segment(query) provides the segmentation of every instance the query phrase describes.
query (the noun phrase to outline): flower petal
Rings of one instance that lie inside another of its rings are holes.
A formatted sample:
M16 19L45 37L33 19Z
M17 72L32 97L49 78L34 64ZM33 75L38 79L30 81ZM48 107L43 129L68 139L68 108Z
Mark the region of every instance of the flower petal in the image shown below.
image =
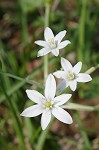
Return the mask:
M47 47L48 47L48 45L46 41L39 40L34 42L36 43L36 44L40 46Z
M46 27L44 33L45 40L47 41L52 38L54 39L54 35L52 30L48 27Z
M78 75L77 82L88 82L92 80L91 76L89 74L83 73L79 73Z
M55 106L60 106L67 102L71 97L73 95L69 94L62 94L62 95L55 97L54 100L56 102Z
M67 84L65 80L63 80L58 84L57 88L57 92L63 91L67 86Z
M71 117L69 113L63 109L59 107L54 108L52 109L52 113L56 118L62 122L67 124L71 124L73 122Z
M27 95L29 99L36 103L40 104L45 101L45 98L42 94L35 90L26 90Z
M29 107L23 111L20 115L22 116L29 117L34 117L39 115L44 111L44 107L43 109L40 105L36 104L38 105L34 105L30 107Z
M73 91L75 91L77 87L77 81L75 80L71 81L70 82L70 89Z
M55 41L58 41L59 44L63 38L66 34L66 30L59 32L55 37Z
M51 119L51 114L50 110L47 110L43 112L41 119L41 126L43 130L45 130L49 123Z
M64 71L72 71L72 66L70 62L66 59L65 60L62 56L61 58L61 66L63 67Z
M82 62L78 62L73 68L73 72L76 74L78 74L80 71L82 66Z
M49 74L46 81L45 88L45 97L48 98L46 99L50 101L54 99L56 92L56 82L54 76L51 74Z
M60 49L61 49L65 47L72 42L68 41L70 40L66 40L62 42L58 45L59 50Z
M53 55L58 56L59 54L59 49L55 49L51 51Z
M38 51L38 56L37 57L46 55L47 54L52 51L50 50L52 49L46 48L42 48L42 49Z
M65 79L66 79L66 73L63 71L60 70L53 73L53 74L56 78Z

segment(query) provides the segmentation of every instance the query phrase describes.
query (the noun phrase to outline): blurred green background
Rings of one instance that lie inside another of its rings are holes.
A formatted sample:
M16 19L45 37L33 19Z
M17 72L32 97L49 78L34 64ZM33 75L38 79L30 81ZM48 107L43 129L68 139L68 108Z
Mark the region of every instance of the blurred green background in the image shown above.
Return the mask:
M43 39L45 16L45 4L50 2L50 18L49 27L53 30L55 34L63 30L67 30L67 34L64 38L70 40L72 43L62 50L60 50L60 55L68 59L74 64L79 60L83 62L83 66L82 71L85 71L91 67L99 64L99 0L55 0L49 1L51 0L0 0L0 150L51 150L99 150L99 112L77 111L68 111L72 116L74 121L72 125L66 125L62 123L57 120L54 120L50 128L43 132L42 132L40 124L40 117L31 118L20 117L20 113L27 107L33 104L27 97L25 91L28 88L36 89L43 94L43 88L35 84L29 83L24 79L34 80L43 84L43 58L37 58L37 53L40 47L35 45L34 42L36 40ZM80 84L79 88L73 94L74 102L79 104L95 106L99 105L99 71L98 69L91 75L93 79L90 83ZM60 57L55 57L49 54L49 73L55 71L60 68ZM21 78L16 77L12 75L20 76ZM1 72L9 73L11 74L4 74Z

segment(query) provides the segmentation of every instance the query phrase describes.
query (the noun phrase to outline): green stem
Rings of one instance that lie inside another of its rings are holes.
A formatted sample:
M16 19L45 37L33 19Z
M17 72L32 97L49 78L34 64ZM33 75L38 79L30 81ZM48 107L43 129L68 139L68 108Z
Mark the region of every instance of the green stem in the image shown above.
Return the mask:
M41 84L33 80L29 80L28 77L26 78L25 79L15 75L9 73L1 72L0 70L0 74L5 76L10 77L14 79L21 80L19 81L24 81L26 83L33 85L34 84L41 88L44 88Z
M99 64L94 67L92 67L85 72L85 73L90 74L94 72L95 70L99 68Z
M84 62L84 58L83 53L85 41L84 38L85 40L85 22L86 24L85 20L86 22L86 18L87 4L88 0L82 0L82 4L81 15L80 19L79 32L79 37L78 35L79 39L79 42L77 52L77 57L79 62L79 60L83 62Z
M45 28L49 26L49 20L50 8L50 4L47 0L46 2L45 7ZM48 54L44 56L44 80L46 80L48 73Z
M67 109L78 110L82 111L80 110L87 111L99 111L99 105L97 106L90 106L82 105L74 103L67 103L67 104L62 106L62 108Z

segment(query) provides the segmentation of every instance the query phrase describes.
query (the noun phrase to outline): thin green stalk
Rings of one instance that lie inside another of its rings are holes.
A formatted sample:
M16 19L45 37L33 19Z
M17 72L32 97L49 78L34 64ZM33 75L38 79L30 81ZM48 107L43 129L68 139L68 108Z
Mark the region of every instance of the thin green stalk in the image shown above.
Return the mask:
M90 74L94 72L95 70L99 68L99 64L95 65L97 66L92 67L85 72L85 73Z
M16 112L13 105L12 101L11 101L9 96L7 94L4 84L2 82L2 76L0 80L0 81L2 89L2 90L4 93L7 99L7 101L6 101L10 109L14 122L15 120L15 125L14 123L16 131L19 138L20 148L20 150L22 149L23 150L27 149L25 147L24 138L21 125L16 113Z
M88 0L82 0L82 6L81 13L80 22L79 29L79 33L78 38L79 36L79 42L77 52L77 57L78 61L80 61L84 62L84 58L83 53L85 42L85 26L86 16L87 6Z
M26 78L25 79L15 75L9 73L1 72L0 70L0 74L5 76L10 77L14 79L15 79L26 82L27 83L33 85L34 84L41 88L44 88L41 84L33 80L28 80L30 79Z
M78 110L82 111L80 110L87 111L99 111L99 105L97 106L90 106L82 105L74 103L67 103L67 104L62 106L62 108L67 109Z
M46 0L45 9L45 28L49 26L49 21L50 7L50 2L49 2ZM48 54L44 56L44 80L46 80L48 73Z

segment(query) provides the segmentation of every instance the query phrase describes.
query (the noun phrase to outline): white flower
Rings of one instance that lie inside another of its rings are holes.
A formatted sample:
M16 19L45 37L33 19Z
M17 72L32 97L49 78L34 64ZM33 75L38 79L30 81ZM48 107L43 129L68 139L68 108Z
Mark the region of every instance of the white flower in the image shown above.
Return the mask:
M68 40L64 40L66 41L61 42L66 33L66 31L65 30L60 32L55 36L54 35L52 30L48 27L46 27L44 33L44 35L45 41L39 40L34 42L36 43L36 44L41 46L45 48L42 48L38 53L38 57L41 56L48 54L50 51L53 55L58 56L59 54L59 49L61 49L68 45L69 43L70 45L70 41Z
M57 88L59 90L62 88L63 89L67 88L69 85L71 89L73 91L75 91L77 87L77 82L88 82L92 80L91 76L85 73L79 73L81 69L82 65L82 62L79 62L73 67L69 61L67 59L61 58L61 65L64 70L65 71L59 70L61 71L57 71L53 73L57 78L63 79L60 83Z
M70 99L71 95L72 94L63 94L59 96L55 97L56 91L56 83L55 79L52 74L50 74L47 79L46 81L45 90L45 97L41 94L38 92L34 90L26 90L27 95L32 101L36 103L36 105L34 105L24 110L21 114L21 116L30 117L34 117L39 115L42 114L41 121L41 125L43 130L47 127L51 119L51 114L53 114L56 118L64 123L69 124L73 123L72 122L72 119L68 112L61 108L60 106L67 102Z

